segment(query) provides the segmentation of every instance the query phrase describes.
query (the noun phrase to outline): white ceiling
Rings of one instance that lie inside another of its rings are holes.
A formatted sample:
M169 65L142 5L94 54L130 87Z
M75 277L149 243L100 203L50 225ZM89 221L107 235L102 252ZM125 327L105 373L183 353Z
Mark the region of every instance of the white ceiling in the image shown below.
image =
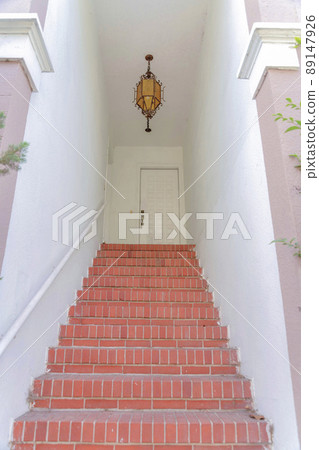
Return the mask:
M175 146L182 145L184 132L191 104L191 96L195 79L205 21L208 0L95 0L99 35L101 43L101 50L105 68L105 80L107 88L111 125L112 146ZM146 119L133 104L133 89L141 74L145 73L147 66L144 56L149 53L155 56L150 68L165 86L165 103L150 122L152 133L145 133Z

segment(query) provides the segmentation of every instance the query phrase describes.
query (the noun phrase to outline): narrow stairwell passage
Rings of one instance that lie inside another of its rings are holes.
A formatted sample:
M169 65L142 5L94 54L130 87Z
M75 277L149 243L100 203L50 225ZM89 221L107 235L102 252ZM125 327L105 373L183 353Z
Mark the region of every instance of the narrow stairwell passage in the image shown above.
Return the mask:
M103 449L160 450L164 449L203 450L212 448L216 450L259 450L272 448L269 422L251 417L253 405L251 381L239 375L239 350L229 347L229 328L220 324L219 309L215 307L206 282L200 275L202 271L192 245L148 245L102 244L78 295L78 302L69 308L68 324L60 326L59 345L48 350L47 373L34 380L30 402L30 411L15 420L11 448L17 450L94 450Z

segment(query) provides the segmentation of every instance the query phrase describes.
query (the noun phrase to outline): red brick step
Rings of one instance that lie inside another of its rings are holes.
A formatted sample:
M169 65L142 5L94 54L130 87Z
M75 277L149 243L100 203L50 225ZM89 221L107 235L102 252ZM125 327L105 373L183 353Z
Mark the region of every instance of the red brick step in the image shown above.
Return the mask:
M202 301L207 302L213 299L212 293L204 290L196 289L180 289L176 290L172 289L157 289L125 288L96 288L92 287L77 291L77 297L79 300L126 301L132 302L137 301L168 302L200 302Z
M100 247L101 250L133 250L137 251L137 250L160 251L191 251L195 249L195 245L193 244L135 244L119 244L103 243Z
M219 319L219 310L208 302L188 303L176 302L175 304L170 302L128 302L110 301L106 302L86 301L79 301L77 304L69 308L69 317L88 317L129 318L184 319Z
M225 347L229 344L227 339L211 339L203 340L199 339L195 340L189 339L133 339L104 339L98 338L94 339L78 338L59 338L59 346L70 346L107 347L148 347L146 348L169 347L183 348L192 347L207 348L211 347L215 348L218 347Z
M48 370L52 372L65 373L151 373L174 374L235 374L237 371L239 360L238 350L229 348L203 348L120 348L61 347L56 348L50 348L48 352Z
M93 266L129 266L162 267L188 267L199 268L199 261L196 259L186 260L181 257L179 259L161 258L139 258L125 257L127 258L119 257L97 257L93 259Z
M161 339L174 339L179 340L183 339L202 340L229 340L228 326L206 326L205 324L199 325L153 325L144 325L110 324L108 325L61 325L60 330L60 338L70 338L79 339L83 338L92 339L96 338L105 339L129 339L133 340L148 339L156 340Z
M32 393L29 398L34 408L76 409L78 408L93 409L176 409L198 410L207 409L225 410L244 409L252 407L251 388L251 381L237 376L184 376L144 375L91 375L47 374L35 379Z
M155 288L186 289L206 289L208 286L207 281L200 278L166 277L142 277L132 276L128 277L120 276L115 277L113 276L98 276L93 276L83 278L83 286L86 287L90 286L99 287L124 287L147 288Z
M116 258L120 257L125 259L126 258L154 258L177 259L181 259L185 258L188 259L192 259L196 258L196 253L193 251L170 251L162 250L158 251L152 250L153 251L143 250L128 250L124 251L120 250L97 250L97 257L102 258Z
M88 272L89 276L99 276L104 274L104 276L138 276L147 277L145 276L154 277L199 277L202 272L202 269L198 267L197 268L193 268L188 265L188 267L155 267L133 266L131 267L115 265L107 268L107 273L105 266L96 266L90 267Z
M111 449L125 448L125 444L144 444L161 445L171 444L175 449L178 445L194 449L202 445L203 449L214 448L238 450L256 450L259 445L260 450L270 449L271 436L268 422L251 419L248 412L213 412L209 411L187 412L177 411L173 412L159 411L149 411L145 412L135 411L128 412L116 411L57 411L31 411L18 418L14 424L13 437L15 443L12 450L20 449L19 443L37 443L36 450L43 449L50 449L48 443L55 444L53 448L59 448L56 444L77 444L63 449L82 449L91 447L81 447L79 443L93 443L103 445L103 449ZM111 443L111 447L104 446ZM40 443L46 445L41 447Z

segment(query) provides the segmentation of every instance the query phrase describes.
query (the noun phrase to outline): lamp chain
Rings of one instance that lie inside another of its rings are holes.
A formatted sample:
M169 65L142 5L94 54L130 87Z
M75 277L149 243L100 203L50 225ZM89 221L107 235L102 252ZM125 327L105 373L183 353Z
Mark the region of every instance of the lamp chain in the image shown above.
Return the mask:
M149 126L149 117L147 117L147 128L144 130L147 132L151 132L151 130Z

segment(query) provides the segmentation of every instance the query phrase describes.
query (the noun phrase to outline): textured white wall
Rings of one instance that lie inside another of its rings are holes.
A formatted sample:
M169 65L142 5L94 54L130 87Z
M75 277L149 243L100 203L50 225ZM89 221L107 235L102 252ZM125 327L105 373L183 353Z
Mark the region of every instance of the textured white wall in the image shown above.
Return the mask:
M231 145L229 150L185 194L186 212L224 212L226 221L216 221L214 240L206 241L204 221L192 221L192 227L200 259L206 275L216 290L214 296L216 303L221 305L222 321L230 324L231 344L240 347L241 355L242 373L254 379L256 406L260 412L273 421L275 448L279 450L295 450L299 448L290 371L288 362L286 334L275 247L268 244L273 238L273 232L258 121L251 127L257 117L256 104L251 98L248 82L235 78L248 36L244 2L240 0L211 1L203 42L196 92L193 102L193 108L184 145L184 172L186 188ZM253 239L244 241L240 235L232 235L229 240L220 240L224 226L231 212L239 212Z
M106 166L107 116L104 93L104 82L97 37L89 2L83 0L75 1L54 0L50 2L45 28L45 38L55 71L51 74L43 74L39 91L31 96L31 103L40 113L30 107L24 139L31 143L26 163L19 174L17 184L0 287L1 310L0 328L2 336L70 248L52 241L52 214L70 202L74 202L96 210L104 203L104 180L66 141L63 136L104 175ZM87 273L87 269L102 237L103 219L98 221L98 236L74 254L63 272L49 290L2 357L0 363L1 373L60 315L75 298L75 292L81 285L81 277ZM45 368L46 346L57 343L58 327L56 323L0 380L0 397L5 408L1 408L0 427L0 448L6 448L9 430L9 421L27 409L26 398L32 377L41 374Z
M112 242L125 242L118 239L118 219L120 211L128 213L131 211L135 213L139 212L140 186L140 168L179 168L179 188L181 193L184 187L183 176L183 158L182 147L115 147L112 151L109 158L109 178L112 183L121 193L126 198L124 199L109 186L107 188L107 196L109 200L109 207L106 212L105 229L105 241ZM133 235L129 231L129 227L137 227L136 221L128 221L127 230L128 230L126 243L138 243L138 235ZM181 215L184 215L184 198L180 202L180 207Z

